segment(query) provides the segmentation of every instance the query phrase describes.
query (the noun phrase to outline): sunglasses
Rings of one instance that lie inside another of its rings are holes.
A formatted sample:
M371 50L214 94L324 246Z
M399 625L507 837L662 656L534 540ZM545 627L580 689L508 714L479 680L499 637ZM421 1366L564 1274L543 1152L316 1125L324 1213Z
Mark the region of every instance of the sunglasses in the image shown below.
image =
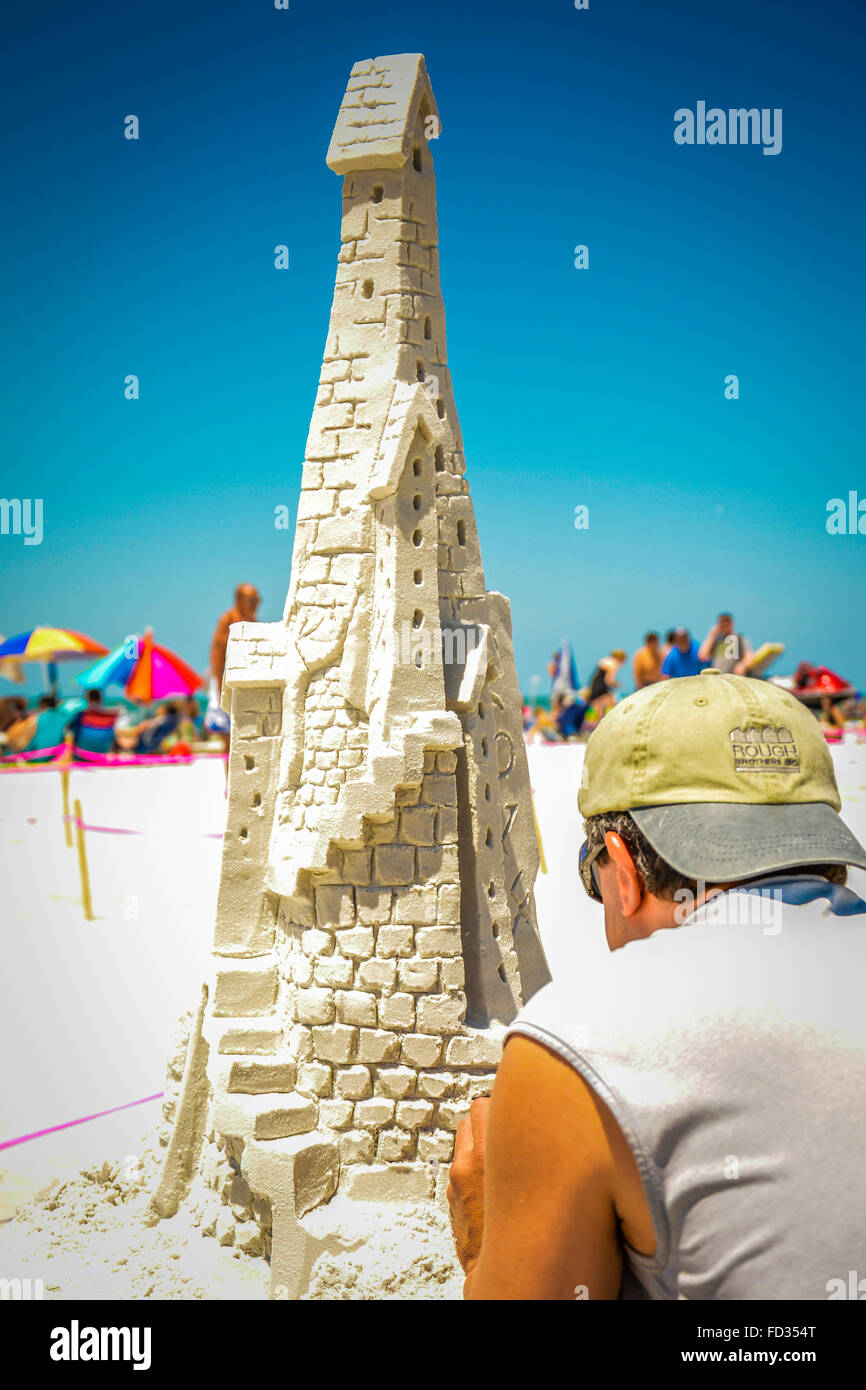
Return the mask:
M603 840L591 846L587 840L582 844L579 854L579 872L583 886L587 894L594 902L603 903L597 872L596 861L606 848Z

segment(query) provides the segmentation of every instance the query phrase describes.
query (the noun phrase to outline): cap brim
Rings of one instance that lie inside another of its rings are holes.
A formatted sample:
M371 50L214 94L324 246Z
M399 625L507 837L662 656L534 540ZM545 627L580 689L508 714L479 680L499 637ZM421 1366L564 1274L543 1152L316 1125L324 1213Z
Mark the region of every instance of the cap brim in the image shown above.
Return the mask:
M658 854L679 873L690 879L714 883L735 881L773 870L828 863L850 865L866 869L866 851L833 808L826 803L786 804L749 804L716 802L647 807L629 810L633 820Z

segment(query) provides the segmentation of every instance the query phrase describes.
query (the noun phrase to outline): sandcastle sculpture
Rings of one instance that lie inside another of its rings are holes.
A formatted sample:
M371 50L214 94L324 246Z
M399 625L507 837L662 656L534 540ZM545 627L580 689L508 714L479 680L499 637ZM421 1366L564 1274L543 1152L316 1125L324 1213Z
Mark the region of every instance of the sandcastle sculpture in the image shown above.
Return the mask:
M405 54L362 61L353 68L326 160L343 179L342 241L325 353L304 463L289 590L282 622L238 624L231 630L223 698L232 720L227 821L211 974L191 1036L155 1210L169 1216L192 1191L207 1191L202 1230L271 1258L273 1287L285 1298L304 1292L304 1215L339 1191L359 1199L432 1198L446 1176L457 1125L475 1096L490 1090L505 1024L549 976L536 926L533 893L538 858L507 599L486 589L446 356L431 142L441 127L422 55Z

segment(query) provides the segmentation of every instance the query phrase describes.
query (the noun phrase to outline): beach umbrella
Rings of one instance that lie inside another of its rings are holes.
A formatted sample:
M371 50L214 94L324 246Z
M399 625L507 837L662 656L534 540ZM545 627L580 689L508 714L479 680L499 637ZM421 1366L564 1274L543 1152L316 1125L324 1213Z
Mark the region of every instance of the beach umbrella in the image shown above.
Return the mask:
M120 686L129 699L145 704L175 696L188 696L203 686L203 678L175 653L153 641L152 629L147 629L144 637L134 634L82 673L76 679L83 687L104 690L110 685Z
M12 657L17 662L40 660L47 668L48 676L52 690L56 692L58 681L56 666L58 662L105 654L108 648L85 635L72 630L45 626L39 626L8 639L0 645L0 663Z
M15 658L9 657L10 658L0 659L0 677L14 683L22 684L25 678L19 662ZM0 634L0 646L5 641L4 637Z
M565 696L577 690L577 670L570 642L564 640L554 655L553 662L551 697L560 696Z

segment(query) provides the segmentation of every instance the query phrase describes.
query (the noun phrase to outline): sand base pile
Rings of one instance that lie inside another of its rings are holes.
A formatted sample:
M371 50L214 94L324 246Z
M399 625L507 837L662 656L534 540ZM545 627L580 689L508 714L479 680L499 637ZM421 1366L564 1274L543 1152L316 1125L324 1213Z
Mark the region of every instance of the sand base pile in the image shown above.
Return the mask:
M6 1277L42 1279L45 1299L268 1299L271 1281L269 1262L205 1236L201 1227L206 1200L194 1189L175 1217L156 1221L149 1206L163 1156L158 1129L143 1153L86 1169L19 1208L14 1218L0 1226L0 1264ZM455 1257L446 1211L433 1203L374 1204L337 1197L303 1221L322 1248L312 1267L308 1300L461 1299L463 1276Z

